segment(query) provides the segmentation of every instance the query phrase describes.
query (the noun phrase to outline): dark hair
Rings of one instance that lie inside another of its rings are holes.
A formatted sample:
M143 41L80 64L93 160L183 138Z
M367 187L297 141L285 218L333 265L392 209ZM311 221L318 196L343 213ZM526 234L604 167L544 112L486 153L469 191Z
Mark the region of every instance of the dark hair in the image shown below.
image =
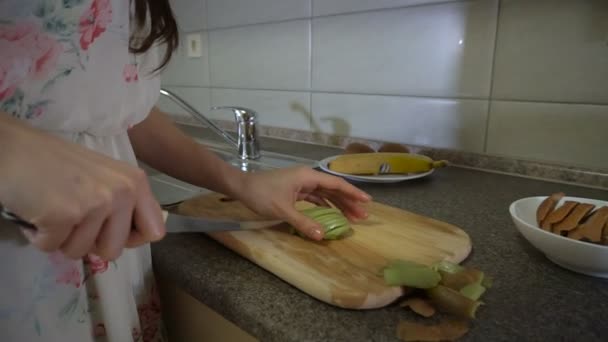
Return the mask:
M130 52L138 54L143 53L147 51L157 42L166 44L165 54L160 65L154 71L162 69L169 61L172 55L179 43L179 34L177 24L175 18L168 0L134 0L135 4L135 23L138 30L148 31L144 39L132 37L130 44ZM148 13L150 21L148 28L147 26Z

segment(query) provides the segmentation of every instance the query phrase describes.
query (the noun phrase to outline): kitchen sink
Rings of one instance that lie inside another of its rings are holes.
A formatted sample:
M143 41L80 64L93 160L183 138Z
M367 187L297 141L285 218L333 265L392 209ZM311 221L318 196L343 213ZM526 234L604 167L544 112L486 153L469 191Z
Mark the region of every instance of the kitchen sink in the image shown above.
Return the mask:
M251 172L300 166L317 167L317 161L269 151L262 151L260 159L254 160L242 160L238 157L234 147L224 143L215 141L195 138L197 142L205 146L212 151L223 160L246 172ZM152 191L154 195L161 205L170 205L209 191L209 190L186 183L162 173L140 162L140 166L146 171Z

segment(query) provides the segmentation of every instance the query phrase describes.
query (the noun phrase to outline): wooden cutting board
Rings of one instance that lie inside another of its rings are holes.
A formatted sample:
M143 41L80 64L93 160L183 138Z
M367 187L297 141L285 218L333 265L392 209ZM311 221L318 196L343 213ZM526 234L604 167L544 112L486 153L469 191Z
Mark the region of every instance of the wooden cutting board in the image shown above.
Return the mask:
M429 264L443 259L459 263L467 257L471 250L471 240L464 231L452 225L373 201L367 207L370 218L352 225L354 231L352 235L340 240L318 242L300 237L289 232L290 226L286 223L260 230L208 233L212 238L311 296L335 306L351 309L371 309L385 306L393 302L403 294L402 288L385 286L380 270L391 260L404 259ZM175 211L185 215L212 218L227 218L241 220L263 220L239 202L227 200L222 194L210 193L188 200L179 205ZM312 205L307 202L298 202L295 207L302 209Z

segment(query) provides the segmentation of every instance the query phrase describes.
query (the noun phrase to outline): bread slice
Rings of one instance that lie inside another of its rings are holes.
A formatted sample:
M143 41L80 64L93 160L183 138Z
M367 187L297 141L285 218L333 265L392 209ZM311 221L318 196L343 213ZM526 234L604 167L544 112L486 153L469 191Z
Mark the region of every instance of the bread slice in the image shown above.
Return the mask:
M537 223L540 227L543 221L549 213L553 211L558 203L565 195L562 191L558 193L555 193L545 199L539 206L537 210Z
M607 246L608 246L608 221L607 221L604 227L604 231L603 244Z
M602 242L604 235L604 228L608 221L608 207L604 206L593 213L586 222L579 225L576 229L569 231L568 236L570 238L578 240L587 240L591 242L599 243Z
M552 231L552 226L555 224L560 222L566 218L569 214L579 203L575 201L566 201L563 205L554 210L548 214L546 218L541 222L541 228L547 231Z
M563 232L567 232L576 228L579 224L596 206L592 204L582 203L575 207L565 219L551 227L553 232L561 235Z

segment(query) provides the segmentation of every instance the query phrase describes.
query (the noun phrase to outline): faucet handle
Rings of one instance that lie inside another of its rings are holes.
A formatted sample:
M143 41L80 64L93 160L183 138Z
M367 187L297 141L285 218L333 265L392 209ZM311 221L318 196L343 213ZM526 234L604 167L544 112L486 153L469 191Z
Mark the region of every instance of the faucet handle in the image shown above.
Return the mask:
M235 116L235 120L238 122L246 122L253 123L257 120L257 116L258 116L257 112L251 109L243 107L233 106L215 106L210 109L214 110L218 110L227 109L232 110Z

